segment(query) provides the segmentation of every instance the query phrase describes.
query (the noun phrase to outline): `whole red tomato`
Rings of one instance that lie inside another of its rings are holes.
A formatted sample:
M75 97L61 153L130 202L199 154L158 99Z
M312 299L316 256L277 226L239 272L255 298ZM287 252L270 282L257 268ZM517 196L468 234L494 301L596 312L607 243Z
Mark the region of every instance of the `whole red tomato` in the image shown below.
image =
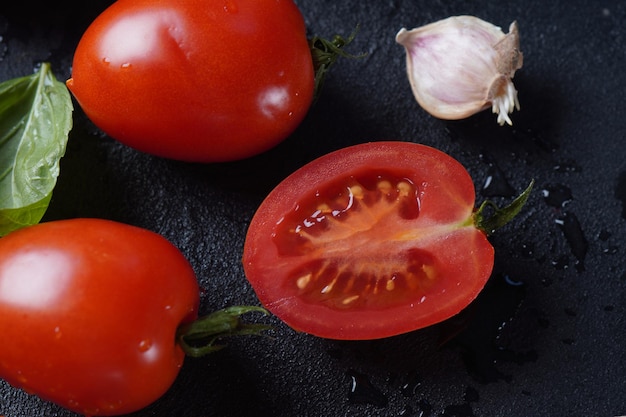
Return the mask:
M242 159L262 152L276 145L294 131L309 110L314 92L314 69L302 14L292 0L118 0L93 21L76 48L71 77L66 83L88 117L107 134L136 149L160 156L187 161L209 162Z
M177 330L181 324L196 319L199 300L198 284L191 266L179 251L163 237L150 231L112 221L91 219L75 219L44 223L16 231L0 239L0 333L4 339L0 346L0 376L11 384L84 415L118 415L133 412L153 402L168 389L178 374L185 355L176 341Z
M323 337L337 339L373 339L391 336L431 325L457 314L477 296L490 276L494 260L494 251L474 209L475 191L472 180L462 165L447 154L427 146L403 142L373 142L345 148L317 159L295 172L278 185L260 205L250 224L244 248L243 263L246 275L263 305L294 329ZM526 197L516 200L506 215L491 224L496 227L516 213L525 201ZM498 217L508 211L499 210Z

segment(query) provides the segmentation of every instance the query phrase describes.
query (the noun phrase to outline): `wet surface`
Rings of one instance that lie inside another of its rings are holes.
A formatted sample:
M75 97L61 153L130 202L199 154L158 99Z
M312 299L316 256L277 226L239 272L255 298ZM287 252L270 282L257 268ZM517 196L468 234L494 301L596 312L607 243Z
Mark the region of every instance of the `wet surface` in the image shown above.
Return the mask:
M276 326L271 338L236 340L218 354L202 359L188 359L173 387L160 400L133 416L243 417L248 416L524 416L616 416L626 414L626 141L626 120L623 116L626 5L575 1L546 2L534 0L508 5L485 1L419 1L397 0L370 2L319 0L312 2L297 1L311 34L329 37L336 33L348 36L358 23L361 28L350 50L369 53L364 59L339 61L327 79L321 97L296 132L273 150L244 161L209 165L187 164L150 157L122 146L95 129L77 106L67 152L61 164L61 175L46 220L83 216L109 218L154 230L174 242L192 262L202 286L202 309L207 312L232 304L257 304L256 297L244 277L240 259L247 225L260 201L281 179L311 159L341 147L366 141L395 139L423 143L445 151L465 165L475 182L478 200L509 201L535 179L536 187L521 215L491 237L497 255L493 275L482 294L461 314L433 327L388 339L358 342L324 340L295 332L271 317L267 320ZM399 28L417 26L456 14L473 14L504 28L517 19L525 65L514 78L522 110L512 113L513 126L498 126L489 110L463 121L447 122L430 117L414 102L404 71L404 50L393 41ZM49 61L59 80L69 77L72 53L84 28L111 2L98 1L70 7L68 1L31 7L21 3L9 12L0 9L0 76L2 80L31 73L42 61ZM0 414L7 417L74 416L70 413L0 382Z

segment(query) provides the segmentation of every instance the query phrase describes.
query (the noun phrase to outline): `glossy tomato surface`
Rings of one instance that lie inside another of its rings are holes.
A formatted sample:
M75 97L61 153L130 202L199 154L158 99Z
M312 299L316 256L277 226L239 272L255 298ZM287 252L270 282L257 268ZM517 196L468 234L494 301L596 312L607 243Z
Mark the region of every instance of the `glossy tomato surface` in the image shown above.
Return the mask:
M19 230L0 239L0 332L4 339L0 346L0 377L15 386L84 415L115 415L126 414L147 406L161 396L170 386L178 374L185 355L176 342L176 332L179 324L196 319L199 300L198 286L193 270L182 254L166 239L150 231L112 221L92 219L74 219L49 222Z
M265 151L286 138L300 123L308 111L313 97L314 83L313 65L303 17L292 0L118 0L97 17L83 35L75 51L71 77L66 84L88 117L107 134L136 149L159 156L186 161L209 162L242 159Z
M250 224L245 244L243 262L246 275L264 306L294 329L327 338L340 339L376 339L407 332L437 323L458 313L478 295L491 274L495 252L483 232L475 227L472 216L474 210L475 192L472 180L463 166L447 154L428 146L403 142L373 142L341 149L311 162L288 177L273 190L259 207Z

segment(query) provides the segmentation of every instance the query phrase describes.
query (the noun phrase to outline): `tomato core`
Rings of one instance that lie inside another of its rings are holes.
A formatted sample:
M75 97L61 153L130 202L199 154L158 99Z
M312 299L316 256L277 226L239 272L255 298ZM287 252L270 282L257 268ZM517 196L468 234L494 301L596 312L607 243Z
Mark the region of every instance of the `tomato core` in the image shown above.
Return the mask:
M388 242L402 240L404 234L401 225L418 217L420 207L418 187L407 177L381 172L376 175L370 173L342 178L329 185L324 191L318 191L304 198L299 205L279 223L276 237L273 241L282 256L291 256L318 253L315 259L302 265L290 273L287 282L304 300L313 303L323 303L334 309L382 308L411 299L436 278L432 256L426 251L408 247L403 251L390 254L384 249Z

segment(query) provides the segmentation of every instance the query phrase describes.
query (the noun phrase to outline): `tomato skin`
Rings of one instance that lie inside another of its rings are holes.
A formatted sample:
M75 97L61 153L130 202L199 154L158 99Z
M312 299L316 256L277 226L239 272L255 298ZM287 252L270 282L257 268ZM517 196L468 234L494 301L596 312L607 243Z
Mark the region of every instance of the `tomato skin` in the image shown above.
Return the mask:
M4 341L0 346L0 376L12 385L81 414L89 416L126 414L145 407L160 397L171 386L183 363L184 353L176 343L176 330L181 323L192 321L197 317L199 298L198 284L190 264L174 246L158 234L125 224L100 219L74 219L48 222L18 230L0 239L0 330Z
M209 0L118 0L97 17L84 33L75 51L71 78L67 82L68 87L88 117L107 134L125 144L142 151L167 158L195 162L215 162L242 159L270 149L291 134L304 118L312 102L314 86L314 71L304 20L293 0L230 0L217 2Z
M263 305L295 330L331 339L376 339L408 332L440 322L458 313L478 295L491 274L494 258L494 251L485 234L473 224L475 191L472 180L463 166L447 154L430 147L412 143L387 141L360 144L333 152L309 163L286 178L263 201L250 223L244 247L243 263L246 275ZM357 190L366 189L363 199L341 197L340 190L355 182ZM384 188L396 181L399 185L390 198L382 196L376 187Z

